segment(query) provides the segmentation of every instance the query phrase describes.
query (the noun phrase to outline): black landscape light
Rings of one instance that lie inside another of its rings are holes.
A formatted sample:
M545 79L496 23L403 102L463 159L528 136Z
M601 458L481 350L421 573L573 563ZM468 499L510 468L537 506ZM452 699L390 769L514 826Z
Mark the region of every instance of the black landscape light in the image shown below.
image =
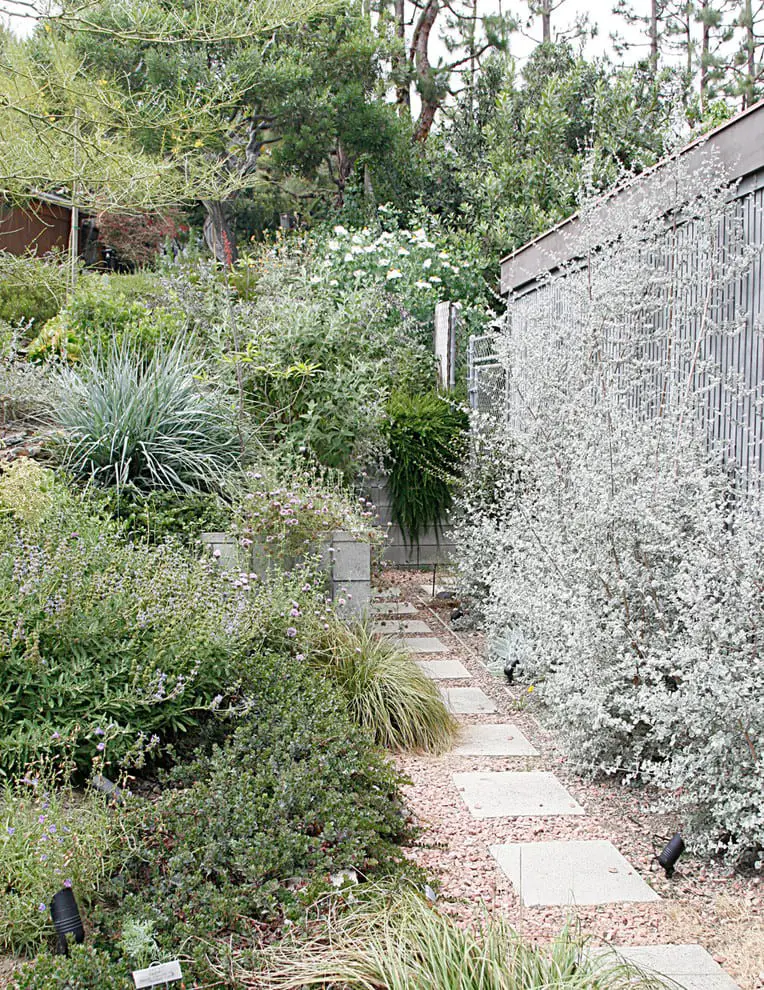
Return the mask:
M685 849L685 844L680 834L676 832L664 848L658 857L658 863L665 871L666 877L670 879L674 875L675 869L675 865Z
M57 953L68 955L68 948L67 939L69 935L73 935L75 943L80 944L84 942L84 929L77 904L71 889L66 886L54 895L50 907L51 915L56 933L58 937Z
M504 674L510 684L514 683L514 673L519 663L519 659L514 659L507 662L503 669Z

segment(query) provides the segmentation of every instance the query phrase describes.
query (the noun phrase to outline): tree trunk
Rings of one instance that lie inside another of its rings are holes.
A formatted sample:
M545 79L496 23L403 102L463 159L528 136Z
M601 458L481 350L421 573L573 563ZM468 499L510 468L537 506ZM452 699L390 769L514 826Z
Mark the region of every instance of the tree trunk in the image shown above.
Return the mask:
M651 0L651 7L649 33L650 43L650 63L654 72L657 72L659 57L659 37L658 33L659 13L659 0Z
M700 104L701 114L705 114L708 107L709 86L710 49L711 27L708 17L709 0L704 0L701 7L702 17L702 29L700 75Z
M203 228L203 233L205 241L216 260L226 267L231 267L238 259L238 254L235 237L228 217L228 205L226 201L212 200L204 200L203 202L206 212Z
M396 76L396 104L398 108L398 112L401 116L410 115L410 83L408 79L408 65L405 53L405 0L394 0L394 12L396 35L400 43L400 52L395 56L394 65Z
M435 80L428 52L430 35L439 11L439 0L428 0L415 26L409 59L413 62L417 74L418 88L422 103L420 114L415 127L413 138L414 142L423 143L429 135L435 116L443 101Z
M552 38L551 33L551 24L552 0L543 0L541 9L542 25L542 43L546 44L551 42Z
M756 44L754 30L752 0L746 0L745 5L746 57L746 67L747 71L746 82L743 91L742 109L745 110L753 100L756 82L755 58Z

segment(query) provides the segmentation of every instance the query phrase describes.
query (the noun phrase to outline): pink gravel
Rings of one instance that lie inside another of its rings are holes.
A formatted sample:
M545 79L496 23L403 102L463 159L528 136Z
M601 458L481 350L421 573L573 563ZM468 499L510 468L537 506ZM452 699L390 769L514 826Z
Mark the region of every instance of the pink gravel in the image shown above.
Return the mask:
M401 598L416 605L418 615L473 675L469 685L479 687L497 702L497 714L460 717L470 723L512 721L540 751L540 757L464 757L399 754L396 765L413 781L407 792L408 803L424 834L409 855L439 881L440 897L454 915L465 920L479 916L486 907L500 911L529 939L547 940L572 921L596 940L613 944L701 943L744 990L764 989L764 885L760 877L742 877L721 864L705 862L684 854L672 881L656 865L652 836L670 836L679 829L678 819L649 811L650 794L609 781L587 782L567 768L565 757L536 719L534 699L523 686L512 686L487 671L482 662L483 636L475 632L452 633L448 619L452 606L430 598L418 587L432 579L426 573L387 571L380 584L401 588ZM584 839L609 839L661 896L662 901L574 907L524 907L489 852L489 845L504 842ZM584 816L473 820L450 777L455 771L486 770L552 770L588 813ZM443 686L467 686L465 681L444 682Z

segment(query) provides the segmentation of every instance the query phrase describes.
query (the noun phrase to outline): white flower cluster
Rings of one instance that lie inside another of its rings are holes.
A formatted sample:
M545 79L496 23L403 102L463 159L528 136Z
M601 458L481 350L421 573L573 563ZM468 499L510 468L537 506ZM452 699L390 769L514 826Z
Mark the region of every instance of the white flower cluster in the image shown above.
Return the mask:
M620 773L658 788L665 806L680 810L696 848L737 853L752 850L761 867L764 833L764 523L759 477L730 469L730 447L713 447L716 417L744 408L762 410L759 383L721 363L736 340L764 344L744 308L734 302L755 261L730 190L720 187L716 162L689 173L681 160L653 176L623 211L584 210L578 229L581 262L547 279L537 290L511 303L506 327L496 335L499 360L509 378L508 403L497 415L475 417L475 454L463 497L458 532L461 570L480 601L490 635L506 638L525 668L575 763L596 773Z

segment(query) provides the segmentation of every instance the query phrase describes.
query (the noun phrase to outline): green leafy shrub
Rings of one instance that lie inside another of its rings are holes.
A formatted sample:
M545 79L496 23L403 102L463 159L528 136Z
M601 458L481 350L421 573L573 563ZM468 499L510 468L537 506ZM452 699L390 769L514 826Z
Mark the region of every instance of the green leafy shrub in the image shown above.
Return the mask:
M396 381L417 388L434 379L434 363L430 348L418 343L417 332L408 316L398 311L392 300L375 291L373 286L353 288L339 298L331 286L313 283L303 259L286 251L264 258L254 301L238 305L236 313L240 342L235 359L241 374L247 408L259 428L258 437L271 448L289 449L297 456L309 452L321 466L336 469L349 478L378 458L383 449L381 429L386 398Z
M270 919L329 888L329 874L353 868L364 876L388 876L406 865L399 845L412 837L398 789L402 779L376 750L366 734L353 725L336 690L304 665L298 666L285 657L252 654L241 663L246 715L225 744L171 772L170 784L159 803L146 809L143 821L143 841L125 876L126 909L152 919L160 931L206 937L231 931L247 932L253 922ZM142 902L145 890L151 890L151 904Z
M139 350L145 355L150 355L158 346L171 344L187 331L187 321L179 310L151 304L103 281L101 277L94 276L84 282L57 315L46 323L26 349L29 360L42 360L57 357L76 362L91 350L104 348L111 344L128 345Z
M203 723L212 698L224 690L229 662L249 608L244 592L224 584L210 562L198 561L173 545L153 547L125 542L115 524L101 519L59 484L52 488L48 510L33 505L34 522L23 522L11 515L0 515L0 754L0 773L15 772L47 753L70 760L85 774L94 762L140 759L142 750ZM46 493L36 490L36 503Z
M229 526L230 514L222 500L214 493L185 493L156 489L146 493L127 487L119 489L106 489L103 493L104 505L132 538L153 543L160 543L170 538L179 540L186 545L193 545L204 531L222 531Z
M11 990L51 990L55 987L71 990L130 990L134 985L124 963L115 961L104 951L87 944L79 945L74 944L70 948L68 956L54 955L46 951L40 953L34 961L23 966L11 984Z
M658 990L667 986L662 980L648 977L635 966L624 963L613 951L593 952L586 940L565 929L551 944L538 945L522 940L501 917L488 917L480 924L466 928L436 909L414 891L393 892L364 899L354 908L334 917L311 938L284 943L270 953L268 970L257 984L265 990L304 990L311 987L329 988L339 986L352 990L374 987L383 990L567 990Z
M415 396L397 392L391 398L387 408L389 419L385 429L390 447L386 462L393 517L411 544L417 543L421 534L431 525L438 532L447 513L452 506L455 484L460 474L466 450L468 422L467 414L460 408L434 392Z
M224 407L223 398L213 390L202 388L198 380L199 369L178 344L168 349L158 347L147 361L132 346L112 346L87 358L79 368L62 369L62 395L57 414L66 436L62 460L74 473L106 485L131 486L143 491L162 488L185 492L213 491L221 487L236 464L240 448L233 414Z
M0 949L21 954L38 948L53 934L49 905L54 894L63 887L72 887L80 908L86 908L94 899L102 879L111 870L112 856L121 839L121 824L99 794L75 794L70 787L57 787L51 778L34 774L14 784L7 783L0 793L0 886L3 891L3 908L0 914Z
M350 627L335 617L326 622L317 624L316 639L308 654L310 664L318 667L330 676L345 698L352 718L372 735L379 745L392 749L405 749L440 753L448 750L454 742L458 728L457 722L447 709L436 685L416 664L409 653L390 640L378 637L364 626Z
M56 315L66 298L67 284L67 268L54 260L41 259L34 255L16 256L0 251L0 322L32 324L37 328Z

